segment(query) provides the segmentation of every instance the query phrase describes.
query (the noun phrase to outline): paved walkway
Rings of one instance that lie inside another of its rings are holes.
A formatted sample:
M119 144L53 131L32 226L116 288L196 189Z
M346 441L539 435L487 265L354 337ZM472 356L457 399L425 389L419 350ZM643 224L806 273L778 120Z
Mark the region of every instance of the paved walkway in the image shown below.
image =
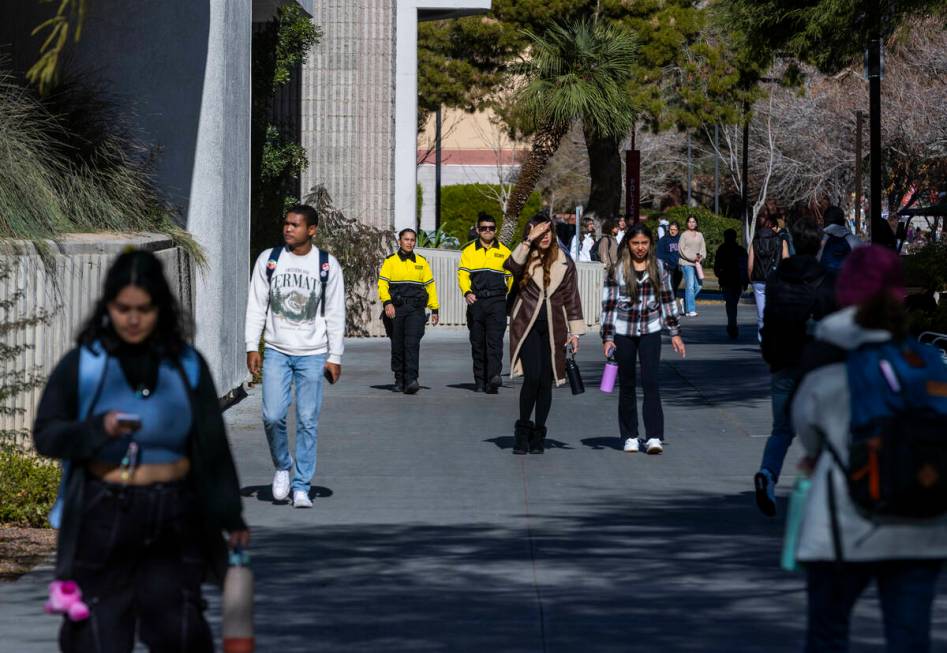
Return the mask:
M550 424L551 447L544 456L513 456L510 452L517 387L510 383L495 397L471 393L466 331L430 328L422 346L422 392L413 398L388 392L387 340L356 340L347 344L343 382L328 390L322 418L314 511L300 511L272 503L269 487L272 473L260 422L259 391L227 413L254 536L259 652L495 651L507 652L637 651L801 651L805 603L803 577L778 570L781 522L757 514L750 485L769 425L768 378L751 335L752 306L742 309L745 335L735 344L724 341L722 306L705 305L701 317L684 323L689 357L681 362L666 345L661 377L669 443L663 456L628 455L617 450L617 399L596 390L600 356L597 337L585 337L580 358L589 391L579 398L557 389ZM0 651L53 651L57 620L39 614L49 570L39 570L10 585L0 585ZM883 651L877 601L863 600L853 624L857 651ZM940 598L935 613L936 651L947 646L947 600ZM792 450L782 491L790 487L797 450ZM211 594L211 616L219 614L216 596Z

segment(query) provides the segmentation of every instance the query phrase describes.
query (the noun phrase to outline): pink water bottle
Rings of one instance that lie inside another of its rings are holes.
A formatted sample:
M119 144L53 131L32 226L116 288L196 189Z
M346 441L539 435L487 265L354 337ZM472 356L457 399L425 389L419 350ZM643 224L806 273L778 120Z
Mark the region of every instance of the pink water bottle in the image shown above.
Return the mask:
M609 356L604 368L600 384L600 390L605 393L611 393L614 389L619 367L613 356Z

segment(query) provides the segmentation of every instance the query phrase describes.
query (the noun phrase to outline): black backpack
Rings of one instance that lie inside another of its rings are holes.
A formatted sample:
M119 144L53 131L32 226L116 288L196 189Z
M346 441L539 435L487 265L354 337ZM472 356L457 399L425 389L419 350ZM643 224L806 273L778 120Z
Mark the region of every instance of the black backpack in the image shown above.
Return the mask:
M782 239L771 230L769 234L759 234L753 241L754 257L752 280L756 282L765 281L778 267L782 252Z
M599 247L600 243L604 240L604 236L594 242L590 254L591 261L596 262L601 262L601 259L599 251Z
M840 270L845 259L852 250L847 238L827 234L823 247L820 262L826 270L836 275Z

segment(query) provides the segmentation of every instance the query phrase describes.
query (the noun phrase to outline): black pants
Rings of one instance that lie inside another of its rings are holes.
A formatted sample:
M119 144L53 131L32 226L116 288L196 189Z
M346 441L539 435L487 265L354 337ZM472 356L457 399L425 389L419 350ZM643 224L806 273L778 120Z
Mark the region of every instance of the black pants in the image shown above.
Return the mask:
M721 289L724 296L728 323L728 327L737 327L737 310L742 293L741 288L727 287Z
M643 408L646 437L664 439L664 419L659 387L659 370L662 341L660 332L638 337L615 335L615 358L619 365L620 394L619 399L619 426L622 439L638 438L636 363L640 358L641 370L641 383L644 394Z
M500 376L502 369L503 341L506 325L506 303L504 297L498 296L478 300L467 308L467 319L473 364L474 381L479 385L484 385L492 379Z
M392 319L385 318L386 330L391 341L391 368L397 381L406 385L418 380L419 372L419 358L420 342L424 334L426 319L425 307L405 304L396 307L396 316Z
M679 290L683 277L683 271L679 266L672 269L670 274L672 285L672 289L675 294Z
M528 421L535 409L535 423L538 428L544 426L551 408L553 376L549 338L548 323L544 320L536 322L525 337L520 349L519 358L523 367L524 380L519 399L520 421Z
M60 650L69 653L127 653L133 650L136 629L141 640L152 653L193 652L213 652L212 635L203 615L204 606L200 586L205 567L205 561L198 538L201 531L196 498L184 483L126 488L90 479L85 486L83 514L74 564L74 577L91 612L90 618L80 622L64 621L60 633Z

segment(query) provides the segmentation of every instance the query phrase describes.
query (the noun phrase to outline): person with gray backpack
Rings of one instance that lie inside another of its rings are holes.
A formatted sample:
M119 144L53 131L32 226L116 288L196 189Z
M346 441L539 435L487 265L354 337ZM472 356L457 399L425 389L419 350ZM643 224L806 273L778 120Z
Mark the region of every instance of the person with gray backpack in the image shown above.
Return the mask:
M829 206L823 216L824 225L822 243L817 257L823 268L833 277L837 276L847 256L855 249L864 245L862 241L850 231L846 224L844 212L838 206Z
M768 214L761 214L757 219L757 226L753 240L749 249L748 262L748 273L753 290L757 308L758 340L762 338L763 319L764 315L767 278L775 271L781 260L789 257L789 248L785 240L781 239L774 229L773 219Z
M275 470L272 488L274 501L286 500L291 490L294 508L311 508L310 483L315 473L318 424L323 394L323 381L336 382L340 376L345 332L345 293L341 267L334 257L313 245L318 223L318 212L309 205L296 205L287 210L283 224L283 243L261 253L252 269L247 307L245 334L248 370L254 376L263 371L263 422ZM295 459L290 455L286 419L292 399L292 384L296 389L296 436ZM265 357L258 352L262 335L265 345Z

